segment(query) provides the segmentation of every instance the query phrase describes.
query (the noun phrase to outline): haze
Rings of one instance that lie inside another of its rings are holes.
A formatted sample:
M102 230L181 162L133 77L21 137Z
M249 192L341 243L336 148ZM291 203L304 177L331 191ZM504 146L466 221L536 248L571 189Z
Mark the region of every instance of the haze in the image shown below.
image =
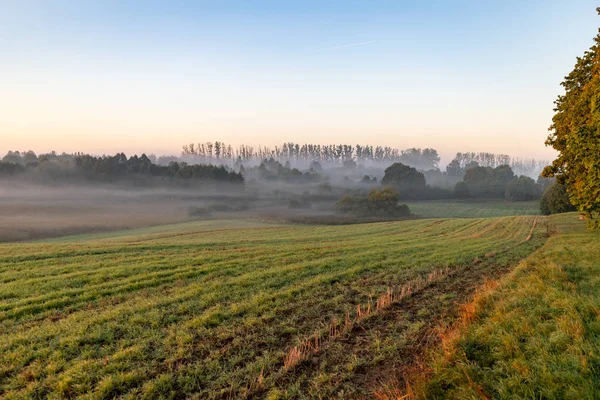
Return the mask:
M184 143L220 140L234 145L243 143L278 145L287 141L319 143L371 143L400 147L436 147L444 165L459 151L490 151L552 160L554 153L543 145L551 119L554 98L563 91L558 84L573 66L575 57L589 47L597 28L593 2L483 2L471 1L439 2L301 2L293 5L286 2L134 2L6 1L2 6L0 27L0 153L17 150L111 153L122 151L133 153L179 154Z

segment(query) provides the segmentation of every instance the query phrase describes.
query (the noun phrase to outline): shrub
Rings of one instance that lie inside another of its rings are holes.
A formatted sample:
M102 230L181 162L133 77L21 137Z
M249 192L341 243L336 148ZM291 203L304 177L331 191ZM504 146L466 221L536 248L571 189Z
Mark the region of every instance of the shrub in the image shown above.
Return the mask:
M339 213L344 214L352 214L358 216L373 216L396 217L410 216L410 212L409 207L405 204L397 204L400 198L400 194L397 189L389 187L381 190L373 189L368 193L367 197L359 197L343 196L336 204L336 208Z

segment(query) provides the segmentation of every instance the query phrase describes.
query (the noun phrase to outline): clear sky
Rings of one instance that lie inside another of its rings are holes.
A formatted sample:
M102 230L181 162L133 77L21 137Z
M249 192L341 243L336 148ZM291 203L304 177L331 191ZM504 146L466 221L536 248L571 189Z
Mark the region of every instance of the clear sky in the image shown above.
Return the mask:
M555 154L543 145L562 78L572 69L576 57L589 48L600 24L593 1L294 1L84 1L0 0L0 150L69 151L178 154L183 143L212 141L272 145L290 141L320 143L379 144L397 147L435 147L447 162L456 151L488 151L551 159Z

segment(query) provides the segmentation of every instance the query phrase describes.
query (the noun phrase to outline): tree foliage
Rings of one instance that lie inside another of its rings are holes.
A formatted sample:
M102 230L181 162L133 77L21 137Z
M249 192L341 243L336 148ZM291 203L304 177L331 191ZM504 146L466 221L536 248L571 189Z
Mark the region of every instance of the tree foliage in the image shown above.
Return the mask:
M571 203L565 186L556 182L554 185L548 187L543 194L540 203L540 211L546 215L567 212L574 211L577 209Z
M500 165L495 168L478 166L468 169L465 174L463 179L468 188L471 195L475 197L498 198L504 197L506 188L509 182L514 178L514 174L509 165Z
M426 186L426 182L424 174L409 166L399 163L395 163L385 169L385 174L381 181L382 185L388 185L393 186L402 190L424 190Z
M540 194L540 188L532 178L525 176L519 176L521 177L516 177L508 183L506 188L505 195L505 199L512 201L526 201L538 199Z
M97 157L89 155L83 155L76 157L75 162L76 168L86 174L87 179L93 179L111 181L123 179L129 179L135 176L141 176L171 178L182 180L215 181L234 183L243 183L245 178L239 173L228 170L224 166L204 165L188 165L184 163L171 162L168 166L156 165L143 153L139 158L136 154L128 159L124 153L119 153L114 156L107 156Z
M470 194L469 189L465 182L461 181L460 181L455 185L454 192L456 197L460 199L465 199L470 197Z
M297 164L303 164L315 161L325 164L342 164L346 162L353 162L365 164L389 164L395 162L401 162L423 170L437 168L440 158L436 150L429 148L411 148L402 150L386 146L358 145L340 144L320 145L314 144L284 143L280 146L271 147L256 145L242 145L234 147L223 142L216 141L204 143L190 143L182 147L182 156L191 162L216 163L226 163L235 160L241 163L253 163L272 158L280 162L291 161Z
M566 189L572 204L576 206L580 212L587 216L590 228L600 228L598 218L600 210L600 32L594 39L594 44L582 57L578 57L574 69L565 78L562 84L565 90L565 95L559 95L555 103L555 113L546 144L552 147L559 152L557 159L553 161L551 165L545 168L543 174L549 177L555 176L560 184L566 185Z

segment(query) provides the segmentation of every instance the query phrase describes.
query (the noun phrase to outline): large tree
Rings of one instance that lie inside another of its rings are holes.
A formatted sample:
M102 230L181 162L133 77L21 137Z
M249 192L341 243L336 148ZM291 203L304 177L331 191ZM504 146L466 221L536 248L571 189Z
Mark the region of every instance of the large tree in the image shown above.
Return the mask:
M549 166L544 169L543 175L549 177L555 176L560 184L566 185L570 200L588 219L588 225L592 228L600 228L598 218L600 210L600 32L594 39L594 44L582 57L578 57L573 71L566 77L562 85L565 89L565 94L559 96L555 103L555 113L546 144L551 146L559 152L558 158ZM596 9L600 15L600 8Z
M382 185L388 185L393 186L402 190L424 190L426 186L426 182L424 174L418 171L414 168L400 163L395 163L385 169L385 174L381 181Z

